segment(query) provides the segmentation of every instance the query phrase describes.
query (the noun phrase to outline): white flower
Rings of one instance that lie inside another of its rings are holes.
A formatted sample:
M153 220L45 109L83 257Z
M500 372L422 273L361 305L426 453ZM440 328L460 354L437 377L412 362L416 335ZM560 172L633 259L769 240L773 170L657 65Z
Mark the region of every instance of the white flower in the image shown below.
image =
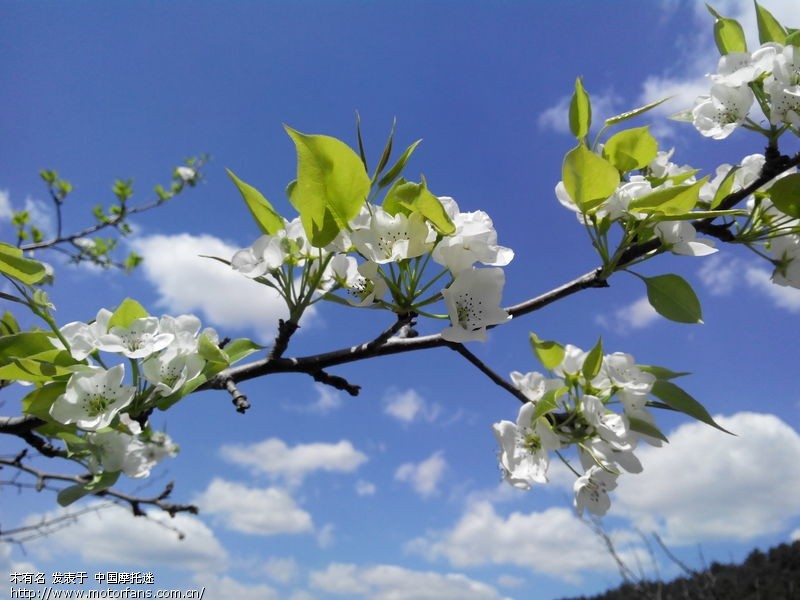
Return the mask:
M653 374L644 371L635 364L634 359L630 354L618 352L603 357L602 371L609 379L613 385L623 389L639 393L648 394L651 390L656 378Z
M187 183L193 181L197 174L194 168L184 166L180 166L175 169L176 176L182 180L182 181Z
M90 434L86 437L94 451L94 455L90 462L90 469L94 472L101 470L107 472L115 472L120 471L132 478L141 478L149 476L152 468L166 456L174 456L178 449L164 433L153 433L149 441L139 436L130 435L113 430L100 432Z
M752 91L747 86L731 87L720 84L712 85L710 96L702 96L698 98L692 111L693 123L697 130L704 136L716 139L724 139L743 123L749 111L754 99Z
M348 292L351 297L346 298L347 302L354 306L367 306L382 299L388 290L388 286L386 282L378 273L378 265L373 262L365 262L358 266L355 273L349 281Z
M631 450L634 446L629 436L629 429L627 419L620 415L606 409L601 400L595 396L587 394L581 398L581 411L587 422L594 427L601 438L617 450Z
M714 241L705 239L696 239L696 231L693 225L687 221L682 221L665 221L657 223L654 228L654 232L664 245L668 249L675 254L694 256L705 256L719 251L714 246Z
M605 469L612 471L619 471L621 468L630 473L640 473L643 469L641 462L634 454L632 449L626 450L620 450L613 447L613 445L599 438L595 437L587 441L582 443L579 449L579 458L584 469L588 469L595 465L599 465Z
M503 270L497 267L493 268L477 269L473 267L458 274L448 288L441 291L446 304L452 326L442 331L442 336L445 340L453 342L462 342L474 340L486 341L486 327L505 323L511 316L499 306L505 279Z
M640 218L638 214L633 214L629 213L628 208L631 201L654 191L652 185L644 176L638 175L632 175L628 181L620 184L612 195L601 205L596 214L601 218L607 215L612 221L617 220L628 214L636 218Z
M660 179L677 176L694 170L691 166L687 165L679 166L670 160L675 151L674 147L668 151L658 151L656 157L648 164L648 170L653 177ZM684 180L684 183L694 183L695 179L693 175Z
M536 406L528 401L520 408L516 424L509 421L502 421L493 425L493 431L500 446L500 464L506 480L515 487L522 489L529 489L533 482L546 483L549 463L548 451L560 448L560 442L543 418L539 418L534 424L533 417Z
M201 323L200 319L193 315L182 315L175 317L165 315L160 318L158 330L162 333L172 334L175 337L168 347L168 351L179 354L192 354L197 352L198 339L198 335L200 331ZM213 329L209 329L203 332L208 333L214 338L218 337Z
M773 61L781 46L774 43L767 43L751 54L747 52L732 52L722 56L718 64L717 74L710 75L710 79L715 83L731 87L736 87L748 84L772 69Z
M68 343L70 352L74 359L79 361L83 360L92 352L96 349L99 337L107 332L107 325L112 313L106 309L100 309L97 314L95 321L91 324L87 324L82 322L72 322L67 324L60 329L62 335ZM56 348L64 349L64 346L60 339L54 337L50 340Z
M383 264L420 256L430 251L432 247L432 242L430 238L432 231L422 215L415 212L409 216L399 213L393 216L379 207L373 207L373 211L367 227L356 229L351 233L352 242L360 254L368 260L377 264Z
M575 507L580 516L586 508L592 513L598 516L604 516L610 507L610 499L607 492L616 488L617 475L609 472L596 465L589 468L575 483L573 488L575 495Z
M547 392L564 386L564 382L559 379L546 379L543 374L536 372L531 372L524 374L514 371L509 374L513 384L528 400L534 404L540 400Z
M779 285L800 288L800 236L794 235L786 235L777 237L770 239L770 249L775 256L776 266L772 276L773 282Z
M249 247L236 252L231 259L231 267L246 276L252 278L260 277L282 265L286 256L282 248L281 238L277 236L262 235Z
M159 333L159 320L155 317L144 317L134 320L129 327L112 326L106 334L100 336L97 343L97 348L102 351L120 353L129 358L144 358L165 348L172 343L175 337L172 333Z
M442 197L440 200L455 226L455 232L442 238L433 250L432 257L434 261L445 266L454 274L472 266L477 262L490 266L504 266L510 263L514 255L513 250L497 245L497 235L490 217L483 211L464 213L459 211L457 204L452 198Z
M124 377L124 365L118 365L108 370L98 367L84 367L72 375L67 383L65 393L58 397L50 408L50 415L57 421L63 424L76 424L78 428L89 431L95 431L109 425L119 411L127 406L134 398L135 388L121 384Z
M158 356L152 356L143 362L142 373L146 380L155 386L155 390L162 396L168 396L178 391L184 384L198 376L202 370L205 362L198 354L181 354L173 352L168 352Z

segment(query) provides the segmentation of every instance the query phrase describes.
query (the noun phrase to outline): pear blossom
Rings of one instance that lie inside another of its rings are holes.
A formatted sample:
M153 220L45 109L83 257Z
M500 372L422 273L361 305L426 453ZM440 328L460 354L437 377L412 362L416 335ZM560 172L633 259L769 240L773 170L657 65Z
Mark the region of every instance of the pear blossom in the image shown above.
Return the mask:
M793 45L787 45L775 56L772 67L772 72L764 81L764 89L770 97L771 107L770 122L774 125L784 122L796 127L800 125L800 48Z
M56 399L50 409L50 415L57 421L63 424L76 424L78 428L89 431L95 431L108 426L119 411L130 404L135 394L135 388L121 384L124 377L124 365L118 365L108 370L98 367L84 367L74 373L67 383L65 392Z
M143 439L143 435L131 435L113 430L88 434L87 439L94 452L89 465L93 472L103 471L108 472L122 471L126 476L133 478L141 478L148 477L153 467L166 456L175 456L177 449L166 434L158 433L152 434L149 440Z
M513 258L514 254L511 249L497 245L497 235L491 219L487 213L479 211L465 213L460 211L455 201L447 196L439 199L455 227L455 232L442 238L431 253L434 261L445 266L454 274L472 266L477 262L489 266L506 266Z
M175 173L177 177L186 183L191 183L195 178L197 174L196 170L190 167L184 166L180 166L175 169Z
M577 513L582 516L584 509L588 509L593 514L599 516L605 515L610 507L610 499L607 493L617 487L617 475L609 472L596 465L589 468L581 477L577 479L573 487L575 495L574 503Z
M195 354L198 350L198 341L199 335L205 335L214 343L218 342L219 337L216 331L212 328L206 328L200 331L201 323L200 319L194 315L181 315L174 317L167 315L163 315L159 320L159 332L173 335L174 339L167 348L167 351L177 354Z
M451 322L451 326L442 331L441 335L445 340L458 343L472 340L485 341L487 336L485 327L504 323L512 317L499 306L505 279L503 270L498 267L479 269L473 267L458 274L448 288L441 291L446 304Z
M128 327L112 326L106 334L100 336L97 343L97 348L103 351L120 353L129 358L144 358L165 348L172 343L175 338L173 333L164 333L159 331L159 319L155 317L144 317L133 320Z
M654 232L664 245L668 249L675 254L694 256L703 256L712 254L718 251L714 246L714 241L705 239L696 239L696 231L693 225L686 221L678 220L680 221L663 221L656 224L654 228Z
M649 174L657 179L664 179L677 176L694 170L691 166L687 165L679 166L675 163L671 162L671 158L675 151L674 147L667 151L658 151L656 156L648 165ZM694 183L695 179L693 175L684 180L684 183Z
M168 396L180 390L184 384L198 376L202 370L205 362L198 354L187 354L172 352L167 352L160 355L152 356L145 360L142 365L142 373L145 379L155 386L155 391L162 396Z
M542 399L547 392L563 387L565 383L560 379L546 379L543 374L536 372L531 372L524 374L517 371L510 372L510 377L513 384L530 402L535 403Z
M774 59L781 49L781 45L774 43L766 43L753 53L745 52L731 52L722 56L719 61L717 73L709 76L711 80L715 83L731 87L736 87L745 85L756 80L763 74L768 72L772 69Z
M785 235L776 237L770 239L770 249L775 256L776 267L772 275L773 282L779 285L793 287L800 289L800 236L794 235Z
M743 123L748 114L754 99L752 91L745 85L737 87L731 87L721 84L714 84L711 88L710 96L702 96L698 97L692 110L693 125L703 136L715 139L722 139L726 138Z
M79 322L72 322L65 325L60 329L60 332L69 345L69 350L72 356L75 360L82 361L97 348L98 340L101 335L107 333L107 325L112 313L106 309L100 309L97 314L94 322L90 324ZM51 342L57 349L65 349L63 344L60 339L56 337L51 337Z
M231 259L231 267L235 270L250 278L260 277L273 270L281 267L285 259L285 254L282 248L281 238L265 234L259 237L250 247L237 251Z
M643 467L640 461L633 453L633 449L623 450L617 449L613 445L602 439L595 437L587 441L582 443L579 449L579 458L584 469L588 469L594 465L598 465L610 471L619 471L621 468L630 473L639 473L643 471Z
M378 264L371 262L366 262L358 265L355 258L342 255L335 255L329 263L333 278L338 284L347 289L349 295L345 301L354 306L368 306L374 302L382 299L388 290L388 286L378 273Z
M648 394L651 390L656 378L653 374L645 371L635 364L633 356L629 354L620 352L616 352L612 354L604 356L602 365L601 372L606 375L614 386L636 393Z
M379 207L373 207L372 214L367 226L352 231L351 236L352 242L360 254L368 260L377 264L384 264L422 255L430 251L433 246L433 232L422 215L416 212L407 216L402 213L392 215Z
M505 420L493 425L493 431L500 446L499 460L505 478L511 485L520 489L530 489L533 482L547 483L546 475L549 464L548 452L560 448L560 442L544 419L540 417L534 422L535 403L527 402L520 408L516 424Z
M623 416L608 410L599 398L586 393L581 399L581 412L586 420L597 432L601 439L610 444L616 450L629 450L634 446L628 436L629 430L627 419Z

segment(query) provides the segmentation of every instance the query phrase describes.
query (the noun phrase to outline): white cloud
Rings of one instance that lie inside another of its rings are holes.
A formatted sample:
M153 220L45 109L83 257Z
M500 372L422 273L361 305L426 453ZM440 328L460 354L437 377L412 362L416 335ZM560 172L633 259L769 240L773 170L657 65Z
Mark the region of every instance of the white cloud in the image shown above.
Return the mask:
M644 473L621 477L616 493L612 498L612 512L627 515L640 530L657 530L668 544L687 544L713 540L749 540L764 534L779 532L790 519L800 514L800 435L775 415L742 412L730 417L715 417L721 426L738 435L732 436L700 423L684 424L669 435L670 443L661 448L645 447L636 452L644 466Z
M321 415L325 415L341 407L343 402L341 393L340 392L320 383L316 383L314 387L317 394L316 400L310 404L299 408L302 411Z
M268 577L273 580L283 584L288 584L296 580L299 572L299 567L294 558L290 557L283 558L273 557L268 560L264 566L264 570Z
M233 271L230 267L201 255L218 257L228 259L239 249L213 236L205 235L178 234L174 235L156 235L137 238L130 242L131 247L145 259L141 268L146 277L159 293L159 302L171 313L202 312L205 320L218 327L237 329L253 328L262 336L271 336L275 329L277 320L288 316L285 304L275 291L257 283Z
M745 275L745 280L750 287L769 297L776 306L794 313L800 312L800 289L778 285L772 282L770 273L763 269L752 267L746 270Z
M377 490L376 486L372 483L364 480L358 480L356 483L355 490L358 496L371 496L375 494Z
M8 190L0 190L0 220L4 221L11 219L13 210L10 200L10 195Z
M484 583L473 580L461 574L444 574L428 571L416 571L392 565L380 565L361 567L353 564L331 563L325 570L312 572L310 577L311 587L332 594L375 600L502 600L501 595L492 587Z
M209 528L197 517L180 512L172 519L167 513L159 511L149 511L147 518L134 517L129 510L115 506L100 511L87 513L78 520L76 526L60 529L40 540L28 542L35 555L45 558L70 556L79 557L86 564L103 563L118 564L127 568L139 567L152 569L153 565L164 564L172 567L200 571L217 572L226 568L228 559L227 553ZM29 524L51 519L64 513L64 508L42 515L31 515L25 520ZM178 531L184 536L181 540Z
M506 587L513 588L521 587L525 582L523 578L511 575L503 574L497 578L498 585L502 587Z
M540 128L549 129L558 133L570 134L569 123L569 107L572 94L561 97L555 104L541 112L537 118L537 122ZM612 92L593 94L589 88L592 110L592 121L594 129L606 119L620 112L618 108L622 103L622 99ZM583 86L590 85L585 81Z
M210 598L234 598L237 600L277 600L279 597L275 590L265 584L244 584L233 579L227 576L218 576L211 574L203 573L195 575L193 579L196 585L204 589L204 595Z
M515 565L568 581L578 581L580 573L588 570L601 571L614 570L614 563L599 538L591 534L585 524L580 521L572 510L564 508L551 508L541 512L524 513L514 512L505 518L497 514L490 502L477 502L468 506L461 518L451 530L429 534L411 541L406 548L430 559L445 558L455 567L473 567L490 564Z
M404 391L394 390L388 391L384 397L384 413L404 423L409 424L419 419L428 422L432 422L437 418L441 411L441 406L437 404L430 404L412 388Z
M368 460L366 455L355 449L350 441L342 440L335 444L327 443L317 443L301 444L291 447L278 438L270 438L261 442L247 445L226 445L221 448L221 454L223 458L238 465L250 468L255 473L268 475L273 478L281 478L293 485L299 485L308 474L319 470L331 472L353 472Z
M790 541L794 542L800 540L800 528L799 528L795 530L790 534Z
M447 462L443 457L441 451L435 453L425 460L417 464L411 463L406 463L397 468L395 475L395 479L410 484L417 494L425 498L435 495L438 491L437 486L447 467Z
M317 536L317 543L320 548L327 548L331 546L334 542L334 533L335 527L333 523L329 523L322 527Z
M739 259L726 259L721 257L711 256L698 271L701 282L714 295L729 295L737 286L746 285L756 292L769 298L776 307L792 312L800 312L800 289L778 285L772 282L771 272L753 263L748 263Z
M602 315L598 315L595 319L598 324L621 333L645 328L660 318L658 314L652 307L649 302L647 297L645 296L628 305L614 311L610 316Z
M215 477L208 487L196 500L203 513L217 516L228 529L248 534L261 535L291 534L304 533L313 531L312 518L308 513L298 507L287 491L276 487L263 488L252 488Z

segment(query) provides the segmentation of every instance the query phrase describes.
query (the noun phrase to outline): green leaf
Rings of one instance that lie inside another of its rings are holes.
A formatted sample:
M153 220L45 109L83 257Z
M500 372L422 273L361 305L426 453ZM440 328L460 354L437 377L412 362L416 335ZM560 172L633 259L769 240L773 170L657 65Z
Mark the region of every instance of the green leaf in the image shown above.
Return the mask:
M432 224L438 231L447 236L455 231L455 227L439 199L428 190L426 182L423 176L420 183L408 182L403 179L398 180L387 193L382 205L383 210L395 216L399 211L406 215L416 212L420 214Z
M213 343L206 334L201 334L198 339L198 353L209 363L214 363L224 365L225 368L230 365L230 360L226 352Z
M776 42L783 45L788 34L784 28L767 9L762 6L756 1L755 5L757 17L757 21L760 43L763 44L770 42Z
M375 172L370 181L374 182L385 167L390 157L393 146L393 141L396 125L396 119L393 119L392 127L388 138ZM368 170L365 162L365 168Z
M402 172L415 149L421 143L422 139L419 139L410 145L403 153L395 163L380 180L378 183L379 188L383 188L391 184Z
M247 205L250 212L259 228L264 234L275 235L285 228L284 221L267 200L257 189L242 181L230 170L226 168L226 171L237 187Z
M669 444L669 441L665 435L654 425L644 420L634 417L628 417L630 429L641 434L647 435L661 440Z
M350 148L338 139L321 135L305 135L286 126L286 130L296 146L298 158L297 180L290 190L290 201L299 212L307 237L314 247L323 247L331 242L359 212L369 193L371 185L370 179L359 156Z
M646 105L606 119L605 123L605 127L608 127L630 119L640 115L656 107L672 97L669 97L650 103Z
M369 171L368 165L361 132L360 121L360 114L356 111L357 140L358 149L360 158L364 167L365 171Z
M564 347L556 341L540 340L535 333L530 333L530 342L533 350L539 360L546 370L550 370L561 363L564 357L565 353Z
M687 372L675 372L663 367L651 365L637 365L642 371L650 373L660 380L666 380L688 375L691 373Z
M582 370L584 377L587 381L590 381L599 374L603 361L603 353L602 340L601 337L585 358Z
M111 487L115 484L121 474L120 470L113 472L104 472L95 476L89 483L74 485L61 490L57 496L57 501L60 506L64 507L73 503L86 495L95 494Z
M42 331L36 332L27 332L8 335L0 337L0 364L8 364L13 358L27 358L42 352L55 349L48 334Z
M37 261L23 257L22 250L11 245L0 242L0 272L21 282L28 285L32 285L38 282L44 278L47 273L43 264Z
M2 337L20 333L20 327L12 313L6 309L0 319L0 343L2 343Z
M716 209L729 194L731 193L733 185L735 181L735 174L740 168L738 165L730 169L718 187L709 208Z
M53 348L49 350L23 358L14 358L0 368L0 380L23 381L34 383L46 382L61 378L67 379L73 372L71 368L76 362L69 352Z
M646 284L648 299L651 305L659 314L670 320L683 323L702 323L702 314L700 302L689 283L680 276L673 274L651 277L642 277Z
M52 421L50 414L50 408L57 398L64 393L66 386L66 381L50 383L35 389L26 395L22 400L22 413L34 416L46 421Z
M659 380L654 383L651 393L675 410L679 411L729 434L733 434L716 423L704 407L690 395L680 387L668 381Z
M800 47L800 30L794 30L789 33L786 38L784 44L787 45L791 45L796 47Z
M112 327L118 326L124 328L129 328L132 323L137 319L150 317L147 311L136 301L130 298L126 298L115 311L109 319L108 324L108 330L110 331Z
M614 193L620 181L619 172L611 163L592 152L584 144L580 145L568 152L564 159L562 167L562 179L567 192L582 213L587 213L595 209Z
M736 20L723 17L707 4L708 11L715 17L714 32L715 41L721 56L733 52L744 52L747 50L746 41L742 27Z
M794 218L800 218L800 173L794 173L776 180L767 192L774 205L782 212Z
M548 413L558 408L557 399L564 393L568 391L568 387L564 386L547 392L536 402L536 404L532 418L533 422Z
M637 169L641 169L648 165L657 155L658 147L657 141L649 132L648 126L620 131L611 137L606 143L603 149L603 156L617 167L619 171L624 173Z
M633 212L662 214L671 216L689 213L697 204L701 187L706 183L707 177L695 183L673 186L654 191L631 201L628 206L628 210Z
M582 83L582 78L578 77L575 83L575 90L571 99L569 110L569 123L571 132L579 141L584 139L588 134L591 124L591 104L589 95L585 90Z
M236 362L255 352L264 349L264 347L246 338L240 338L232 341L225 346L225 351L231 364Z
M747 216L749 212L742 209L733 209L729 210L699 211L693 211L681 214L674 215L666 214L654 214L649 217L650 222L672 221L689 220L718 218L728 216Z

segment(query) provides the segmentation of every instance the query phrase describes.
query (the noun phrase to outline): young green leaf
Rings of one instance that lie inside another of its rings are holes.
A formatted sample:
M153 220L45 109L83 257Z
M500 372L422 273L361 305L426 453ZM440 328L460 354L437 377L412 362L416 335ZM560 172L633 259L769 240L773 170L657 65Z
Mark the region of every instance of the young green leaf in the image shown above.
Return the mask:
M62 489L57 496L57 501L60 506L65 507L73 503L83 497L90 494L95 494L111 487L115 484L120 475L120 471L104 472L95 476L90 482L83 484L78 484Z
M603 156L616 167L619 171L624 173L647 166L657 156L658 146L657 140L649 133L649 127L645 126L621 131L612 136L603 147Z
M571 198L583 213L588 213L597 207L615 191L620 181L619 171L610 163L587 148L585 144L580 144L565 155L562 167L562 179L567 192Z
M556 341L540 340L534 333L530 333L530 341L532 348L538 359L541 362L545 369L550 370L561 363L564 357L565 353L564 347Z
M733 434L719 425L714 420L704 407L683 389L671 382L662 380L658 380L653 385L651 393L660 399L672 408L679 411L729 434Z
M770 12L756 1L755 4L760 44L764 44L770 42L776 42L783 45L788 34L784 28Z
M237 187L243 198L250 212L259 228L264 234L275 235L280 231L285 229L284 221L267 200L258 190L241 180L230 170L226 168L226 171Z
M43 264L37 261L23 257L22 251L14 246L0 242L0 272L21 282L28 285L32 285L42 280L46 275L46 270Z
M590 98L583 86L582 82L582 78L578 77L575 83L575 90L571 99L569 110L569 124L572 134L580 141L584 139L588 134L591 124L591 105Z
M775 181L768 191L769 196L774 205L783 213L795 218L800 218L800 173L793 173Z
M634 212L663 214L672 216L685 214L690 212L698 202L700 190L707 181L707 177L695 183L673 186L661 189L632 200L629 204L628 209Z
M360 158L364 167L365 171L369 171L368 165L361 132L360 121L360 114L356 111L357 140L358 149Z
M736 20L723 17L707 4L706 5L709 11L715 17L714 32L715 41L721 56L733 52L744 52L747 50L746 45L746 41L742 27Z
M338 139L321 135L305 135L286 126L286 131L295 143L298 158L297 181L289 190L291 203L298 210L307 236L313 247L323 247L331 242L359 212L368 195L371 185L370 179L359 156L350 148Z
M702 323L702 312L700 302L692 288L686 280L675 274L668 274L654 277L642 277L646 284L648 299L652 307L661 315L670 320L683 323Z
M651 103L646 105L606 119L604 124L604 128L611 126L640 115L656 107L672 98L668 97Z
M393 119L392 127L389 136L374 174L371 180L374 182L385 167L391 155L393 145L393 141L396 125L396 119ZM366 169L366 162L365 167Z
M638 433L650 436L661 440L669 444L669 441L660 429L654 425L642 419L629 416L628 418L630 429Z
M439 231L445 235L455 232L455 227L438 198L427 189L426 181L423 177L420 183L407 182L403 179L398 180L387 193L382 206L385 211L393 215L401 212L408 215L413 212L418 212L426 219Z
M132 322L138 319L150 316L145 309L136 301L130 298L126 298L115 311L109 319L108 324L108 329L117 326L128 328Z
M599 374L601 368L603 363L603 353L602 340L601 337L585 358L582 370L584 377L587 381L590 381Z
M420 139L410 145L403 153L395 163L380 180L378 183L379 188L383 188L391 184L402 172L415 149L423 141Z
M675 372L663 367L651 365L637 365L642 371L650 373L660 380L667 380L691 374L688 372Z

